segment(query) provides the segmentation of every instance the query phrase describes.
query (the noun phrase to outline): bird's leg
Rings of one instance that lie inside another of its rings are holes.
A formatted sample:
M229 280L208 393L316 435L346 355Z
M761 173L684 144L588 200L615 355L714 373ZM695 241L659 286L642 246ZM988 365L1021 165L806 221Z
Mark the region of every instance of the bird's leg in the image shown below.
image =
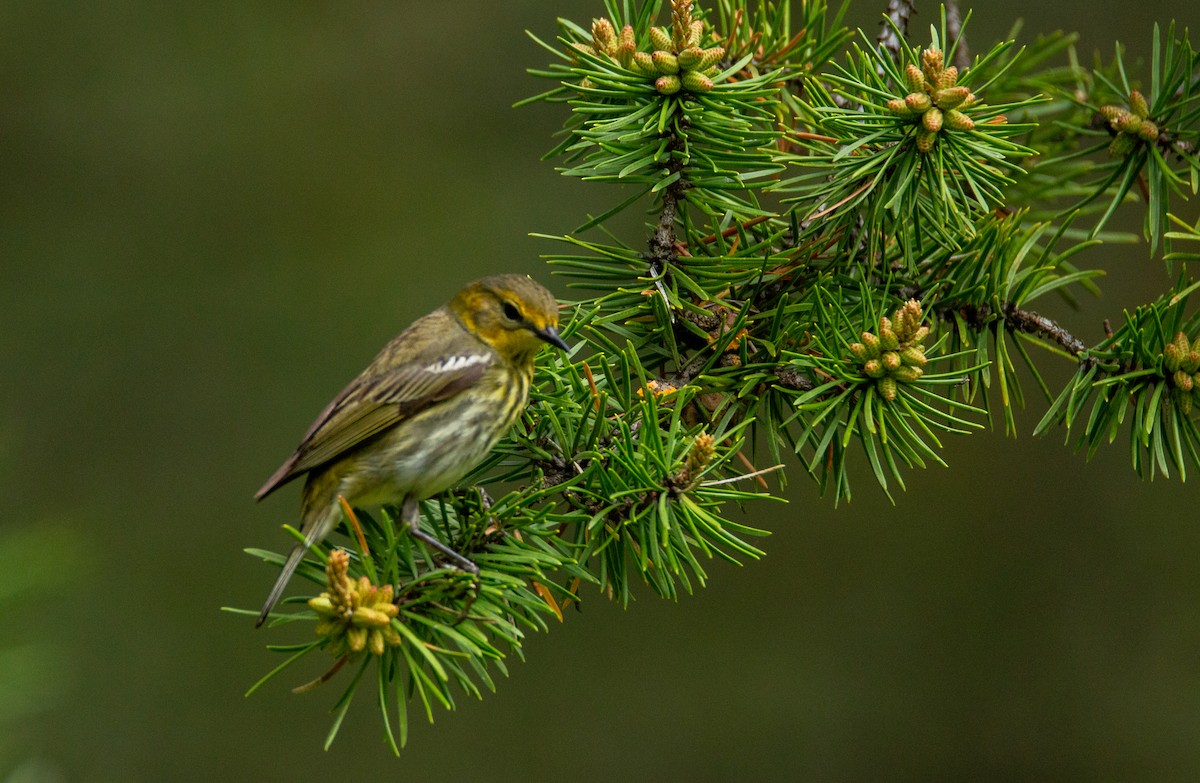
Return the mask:
M459 568L478 576L479 570L476 564L430 535L421 530L419 526L420 519L419 502L417 498L410 494L404 498L401 508L401 516L408 525L409 531L412 536L434 548L448 558Z
M500 525L498 520L488 514L492 506L494 501L488 492L481 486L476 485L474 488L478 495L481 511L487 515L490 523L484 533L485 537L494 531L500 530ZM469 614L471 608L478 597L479 581L479 573L475 572L469 595L463 606L452 625L456 625L462 622Z
M407 495L404 500L401 507L401 516L407 523L411 535L433 547L453 561L462 569L472 574L473 578L469 596L462 609L456 617L452 625L457 625L465 619L478 596L479 576L478 566L473 562L423 531L419 527L420 516L419 509L419 502L413 495Z

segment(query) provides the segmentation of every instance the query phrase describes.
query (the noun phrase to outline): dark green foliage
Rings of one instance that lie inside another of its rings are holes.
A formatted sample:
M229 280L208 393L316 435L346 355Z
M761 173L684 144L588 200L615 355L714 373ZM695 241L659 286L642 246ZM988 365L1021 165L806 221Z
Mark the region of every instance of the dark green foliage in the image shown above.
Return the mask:
M1156 472L1169 477L1173 469L1185 480L1188 464L1200 465L1200 433L1192 403L1172 381L1173 371L1165 365L1164 348L1180 334L1195 335L1200 331L1200 313L1185 316L1188 294L1200 286L1198 282L1179 292L1125 314L1125 323L1103 342L1087 352L1087 359L1038 424L1037 433L1046 432L1053 425L1064 424L1069 434L1078 430L1077 448L1086 448L1089 457L1103 444L1112 443L1125 426L1130 428L1131 459L1135 468L1143 477L1152 477Z
M905 471L937 463L943 437L979 431L1000 407L1008 433L1016 430L1013 408L1026 402L1020 376L1031 378L1050 406L1037 432L1064 425L1090 453L1127 431L1136 468L1145 475L1200 465L1196 417L1163 346L1200 333L1200 317L1185 312L1193 252L1173 251L1175 291L1129 315L1111 337L1092 347L1062 328L1051 315L1095 288L1101 271L1076 265L1089 246L1115 238L1101 231L1110 215L1142 192L1150 252L1200 236L1189 221L1170 216L1181 230L1166 233L1168 197L1195 191L1198 58L1184 34L1156 35L1145 112L1162 134L1109 158L1114 137L1139 124L1104 106L1137 101L1135 82L1120 54L1111 68L1081 69L1070 34L986 46L960 70L950 64L967 44L950 36L945 16L927 38L894 28L889 46L850 33L826 4L721 0L696 8L687 0L608 0L591 29L562 19L557 42L537 41L555 60L537 75L553 82L537 99L563 105L564 133L548 154L568 177L615 185L611 207L563 237L545 258L572 293L562 331L575 350L542 359L525 419L466 483L509 489L491 504L469 489L423 504L424 525L481 565L480 579L444 568L397 530L392 516L362 517L369 558L349 534L353 574L398 587L400 646L352 659L334 730L369 668L393 749L404 742L407 699L453 708L455 689L478 697L532 631L595 589L625 604L641 584L672 599L706 583L705 561L759 558L760 531L731 520L732 505L772 497L762 476L797 463L835 500L850 498L852 465L864 465L882 488L903 487ZM1061 392L1052 390L1041 369L1044 361L1073 362L1079 369ZM650 216L642 232L623 238L610 219L628 209ZM323 585L323 549L299 573ZM278 649L297 658L319 648L320 640ZM277 623L317 619L304 609ZM390 717L399 704L399 744Z
M1200 161L1196 147L1200 106L1197 76L1200 71L1200 54L1193 50L1185 30L1180 37L1172 22L1164 39L1155 23L1148 85L1131 79L1119 43L1111 66L1080 72L1075 89L1064 89L1059 93L1085 111L1082 115L1067 109L1059 129L1071 137L1071 146L1042 164L1044 176L1061 181L1072 178L1080 198L1071 208L1081 209L1096 201L1104 210L1094 226L1093 235L1100 231L1122 203L1139 197L1145 204L1144 232L1151 254L1156 253L1167 227L1172 195L1195 194L1200 186ZM1137 119L1150 121L1150 133L1122 132L1114 125L1111 109L1133 110L1144 90L1144 110Z
M959 87L979 92L974 103L960 111L975 124L972 130L943 129L926 152L918 148L923 126L914 116L899 116L887 104L906 95L904 66L920 67L920 47L904 48L901 61L879 57L877 49L865 37L844 65L836 64L808 85L799 117L829 138L799 141L802 153L788 157L788 162L805 172L783 182L778 191L789 195L803 223L819 223L821 233L837 232L841 249L853 256L864 253L868 261L895 253L888 246L898 242L904 260L911 266L928 244L957 247L974 235L975 222L1004 203L1003 190L1023 171L1016 161L1035 152L1011 140L1034 126L1008 122L1004 116L1029 109L1038 99L1032 95L1013 102L989 105L984 93L1017 59L1001 60L1013 44L999 44L956 81ZM930 47L941 49L936 37Z

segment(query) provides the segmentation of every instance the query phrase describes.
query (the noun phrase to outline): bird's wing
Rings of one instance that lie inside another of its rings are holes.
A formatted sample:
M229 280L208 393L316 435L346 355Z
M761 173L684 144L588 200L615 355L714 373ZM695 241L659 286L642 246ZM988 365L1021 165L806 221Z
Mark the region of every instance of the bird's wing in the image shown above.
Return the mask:
M256 493L256 499L260 499L297 476L339 457L362 443L436 403L446 400L474 384L494 360L494 353L470 349L428 361L410 361L378 371L379 360L343 390L317 418L294 453Z

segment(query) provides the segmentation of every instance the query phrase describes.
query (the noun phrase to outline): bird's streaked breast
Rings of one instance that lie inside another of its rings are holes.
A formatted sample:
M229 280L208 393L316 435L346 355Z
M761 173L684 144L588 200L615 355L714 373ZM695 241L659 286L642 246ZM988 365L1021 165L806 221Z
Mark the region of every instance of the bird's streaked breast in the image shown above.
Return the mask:
M347 483L341 491L349 500L365 505L393 502L411 492L423 499L449 488L484 459L501 437L510 429L525 407L532 375L523 367L500 364L487 370L473 386L454 398L454 404L435 405L384 436L382 447L360 455L358 468L346 475Z

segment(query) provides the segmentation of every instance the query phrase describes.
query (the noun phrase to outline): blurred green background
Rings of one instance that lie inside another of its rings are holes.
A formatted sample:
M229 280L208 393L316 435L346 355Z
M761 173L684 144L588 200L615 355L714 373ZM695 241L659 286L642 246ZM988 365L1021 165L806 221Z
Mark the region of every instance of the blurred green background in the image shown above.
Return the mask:
M0 528L0 780L97 781L457 778L482 780L983 779L1196 780L1200 775L1200 542L1195 485L1137 480L1121 445L1086 463L1055 439L1031 440L1042 404L1022 415L1018 440L991 433L947 442L950 467L916 474L894 507L863 476L853 504L836 509L794 470L786 504L749 507L750 519L775 531L766 559L743 568L713 566L711 587L676 604L645 596L626 612L589 593L583 611L530 644L497 694L415 727L400 761L389 756L371 700L357 703L331 752L321 751L337 686L296 697L286 690L323 670L317 658L246 700L241 693L279 659L261 646L284 639L218 607L258 607L274 570L241 553L243 546L286 547L280 524L296 521L297 490L256 506L250 498L330 397L399 329L479 274L517 270L550 280L530 231L565 232L617 197L615 190L566 180L539 158L563 119L559 107L508 108L546 85L523 73L546 58L522 31L552 39L556 15L587 23L601 2L159 3L0 3L0 485L7 507ZM981 4L969 32L977 50L1023 16L1029 32L1080 28L1083 52L1110 51L1116 37L1148 54L1152 21L1194 16L1192 2L1144 5L1095 2ZM1056 316L1094 343L1101 319L1158 294L1168 279L1140 246L1085 254L1083 263L1110 267L1104 299ZM883 3L855 3L854 16L872 31Z

